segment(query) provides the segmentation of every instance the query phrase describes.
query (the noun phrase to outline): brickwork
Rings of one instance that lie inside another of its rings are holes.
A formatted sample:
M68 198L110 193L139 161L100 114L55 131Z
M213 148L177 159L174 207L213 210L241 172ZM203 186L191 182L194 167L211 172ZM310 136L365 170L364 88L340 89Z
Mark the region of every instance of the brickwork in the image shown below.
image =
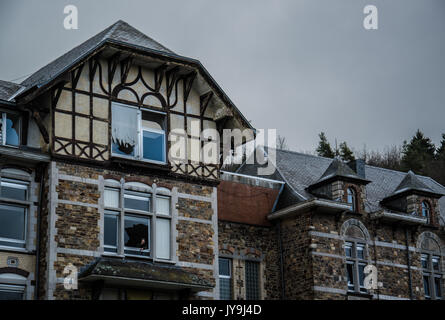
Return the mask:
M169 179L138 173L118 172L120 171L57 162L54 167L53 181L49 181L54 187L55 193L51 193L49 186L46 187L48 197L46 201L52 196L51 202L54 213L54 229L48 224L51 213L48 202L44 203L44 208L41 227L45 236L41 240L41 246L45 251L41 259L41 276L40 294L42 299L48 294L49 298L60 299L92 299L92 290L88 284L79 282L79 289L73 291L65 290L61 281L65 276L62 270L70 263L79 269L102 255L101 242L103 235L101 228L101 202L102 193L100 185L100 179L114 179L118 181L123 179L127 182L139 182L152 186L163 187L175 192L172 196L178 202L172 204L172 210L173 220L176 224L172 236L176 236L172 250L176 250L173 256L173 262L186 264L185 269L192 271L215 285L214 267L215 259L215 243L214 238L215 232L213 223L215 211L214 205L216 201L212 197L216 196L213 187L198 185L174 179ZM211 299L213 294L212 289L203 295L197 293L192 296L197 299ZM56 253L52 259L47 253L51 251ZM209 265L207 269L200 269L199 265ZM50 292L45 288L54 288Z
M281 291L279 261L279 249L277 237L276 228L242 224L223 221L219 221L218 227L219 237L219 248L220 254L238 261L253 259L260 261L263 267L262 282L264 293L262 299L279 299L281 295ZM244 298L244 268L242 264L239 269L235 265L233 269L241 274L234 274L235 283L234 292L239 297Z

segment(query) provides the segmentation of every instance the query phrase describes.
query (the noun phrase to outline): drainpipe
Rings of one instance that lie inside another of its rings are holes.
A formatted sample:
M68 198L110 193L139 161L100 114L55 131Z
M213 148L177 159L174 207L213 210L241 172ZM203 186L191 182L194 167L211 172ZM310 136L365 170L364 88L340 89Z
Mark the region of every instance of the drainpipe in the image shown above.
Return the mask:
M42 206L43 202L44 188L44 174L46 170L47 166L48 165L43 165L41 170L42 170L41 176L40 179L39 202L39 208L37 216L37 220L36 243L36 255L35 278L35 283L34 300L38 300L38 296L40 281L40 277L39 273L40 269L39 267L40 263L40 238L41 218Z
M285 280L284 274L283 255L282 245L281 228L281 220L278 220L277 224L278 234L279 247L280 255L280 261L281 287L282 290L281 291L282 300L286 300L285 289L285 283L284 278Z
M281 220L278 220L277 225L278 241L279 245L280 257L280 270L281 278L280 276L281 284L281 295L283 300L285 300L285 289L284 282L285 284L284 277L284 272L282 243L281 230ZM275 201L271 213L275 212L276 208L279 198L283 191L285 184L286 183L283 183L280 188L279 192Z
M406 245L407 259L408 275L409 279L408 280L409 288L410 300L413 300L413 291L412 284L411 265L411 259L410 255L409 248L408 231L406 226L405 228L405 237Z

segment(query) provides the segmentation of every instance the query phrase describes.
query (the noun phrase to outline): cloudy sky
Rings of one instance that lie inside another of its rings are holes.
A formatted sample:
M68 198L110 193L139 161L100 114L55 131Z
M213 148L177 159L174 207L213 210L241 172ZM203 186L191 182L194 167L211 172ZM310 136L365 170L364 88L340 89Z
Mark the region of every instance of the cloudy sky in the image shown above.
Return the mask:
M212 0L162 1L140 0L65 1L57 0L0 0L0 79L19 83L28 75L118 20L122 19L179 54L199 59L247 118L258 128L277 128L279 134L286 137L290 148L297 151L313 151L318 141L318 132L325 131L332 143L345 140L356 150L361 150L366 143L368 149L382 149L386 146L400 144L419 128L437 144L445 128L445 0L228 0L222 1ZM69 4L76 5L79 11L79 30L68 30L63 27L64 7ZM365 30L363 26L363 8L370 4L378 8L378 30Z

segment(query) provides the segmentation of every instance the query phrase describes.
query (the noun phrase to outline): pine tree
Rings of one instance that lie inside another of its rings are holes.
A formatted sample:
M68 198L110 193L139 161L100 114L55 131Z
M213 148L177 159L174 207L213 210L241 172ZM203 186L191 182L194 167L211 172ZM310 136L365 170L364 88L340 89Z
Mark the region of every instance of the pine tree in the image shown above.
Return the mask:
M437 148L436 153L436 159L440 160L445 161L445 132L442 136L441 145Z
M402 153L402 168L407 171L411 170L418 174L427 174L427 169L431 164L435 157L435 153L436 149L430 138L424 136L424 134L418 129L416 133L408 144L405 140L404 143Z
M348 147L346 142L342 142L341 144L340 142L340 148L339 152L340 156L343 161L350 161L355 160L355 157L351 149Z
M320 156L330 158L334 158L335 155L333 151L329 142L328 141L326 136L324 132L321 132L319 135L320 140L317 148L316 151L319 157Z

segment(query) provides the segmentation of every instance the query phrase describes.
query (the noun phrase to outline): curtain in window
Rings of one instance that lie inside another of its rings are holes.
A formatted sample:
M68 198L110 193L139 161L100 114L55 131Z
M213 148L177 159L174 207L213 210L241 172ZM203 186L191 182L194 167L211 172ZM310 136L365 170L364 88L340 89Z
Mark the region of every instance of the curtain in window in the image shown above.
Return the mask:
M137 155L138 141L138 110L134 108L127 107L119 105L112 105L112 152L116 154L124 155L133 157Z

